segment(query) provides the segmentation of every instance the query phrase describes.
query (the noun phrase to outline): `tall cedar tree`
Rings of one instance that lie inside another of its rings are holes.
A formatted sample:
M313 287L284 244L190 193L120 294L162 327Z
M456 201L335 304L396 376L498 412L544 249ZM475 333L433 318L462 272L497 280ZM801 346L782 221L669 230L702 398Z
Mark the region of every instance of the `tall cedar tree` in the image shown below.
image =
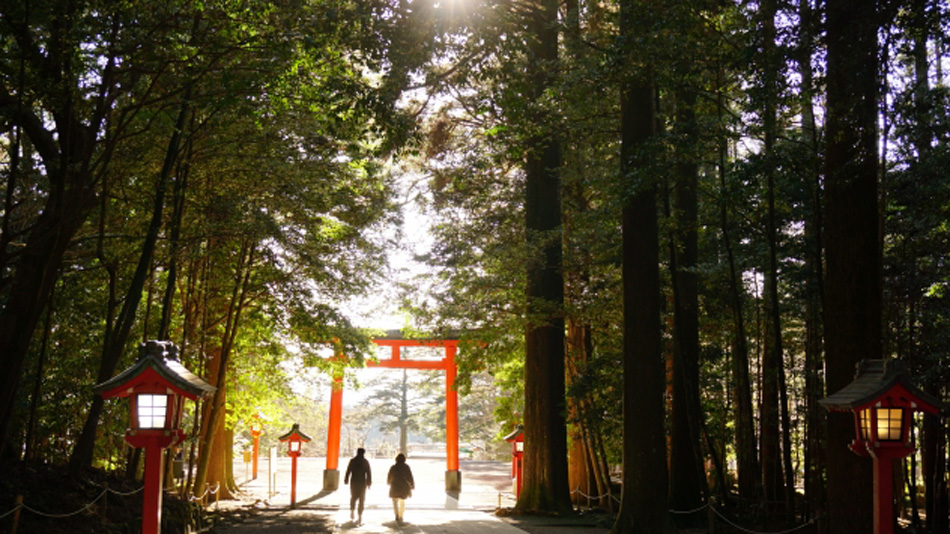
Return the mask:
M805 247L804 267L805 273L805 399L805 439L803 459L803 482L806 498L802 517L813 518L824 499L823 455L824 435L824 411L818 403L823 394L822 372L821 297L823 278L821 248L821 222L819 141L814 110L815 83L811 64L815 43L815 19L811 7L811 0L799 0L799 41L796 58L802 76L800 102L801 108L803 141L807 148L808 157L804 174L805 190L809 192L809 215L806 219L804 231Z
M583 294L590 284L590 266L592 262L588 244L575 237L578 220L590 210L583 181L575 179L566 181L563 185L563 206L562 210L566 259L564 276L566 291L566 309L576 309ZM589 438L590 426L583 422L586 414L585 404L589 404L589 399L570 394L567 399L569 418L572 424L569 429L568 473L572 500L576 506L590 501L587 496L606 494L598 486L597 462L591 461L596 455ZM593 353L592 327L589 321L575 313L567 315L566 362L569 388L580 379ZM585 57L580 21L581 6L578 0L565 0L565 52L567 61L578 62Z
M785 484L783 474L791 480L791 469L783 467L783 457L791 458L784 373L780 307L778 291L778 237L775 204L775 175L777 171L774 164L778 131L777 106L779 87L779 72L778 53L776 49L776 24L777 6L775 0L764 0L760 6L760 15L763 91L762 114L764 145L764 167L767 201L766 225L768 244L768 264L765 270L765 299L766 307L765 345L762 362L761 437L761 458L763 473L763 484L767 501L775 503L785 500L787 511L792 507L791 493L786 493L785 489L794 489L791 483ZM780 430L780 416L784 424L784 434Z
M651 65L627 65L630 72L621 81L621 177L630 192L622 211L623 361L623 486L620 510L611 532L615 534L647 533L660 534L669 530L668 505L668 480L664 401L665 381L661 342L657 187L647 171L647 145L656 135L655 84ZM623 0L620 4L620 36L625 43L637 42L639 3L634 0ZM631 53L624 51L627 61Z
M827 6L827 98L825 181L825 247L826 251L825 326L827 389L830 394L852 381L857 360L882 358L882 327L881 248L879 239L877 130L878 92L877 2L873 0L828 0ZM829 530L831 534L871 533L873 528L871 492L853 488L872 488L872 462L853 454L848 447L855 434L852 414L832 412L828 418L827 469Z
M560 146L557 139L546 130L530 138L525 166L526 186L525 214L528 248L539 252L528 267L526 288L528 323L526 329L525 362L525 461L522 493L517 504L518 508L564 512L571 509L567 468L567 439L565 393L565 343L563 309L562 241L559 168L561 164ZM531 101L540 103L553 81L554 71L558 59L557 0L541 0L534 6L537 11L532 19L529 46L534 60L530 64L529 78L532 88ZM549 123L542 118L537 124L545 125Z
M670 445L670 506L675 510L691 510L701 506L706 488L703 473L703 456L699 438L703 417L700 399L699 376L699 278L697 270L698 254L698 164L692 155L697 136L695 111L697 94L688 88L678 92L676 102L676 121L684 146L676 156L675 182L673 199L676 230L671 249L671 266L673 286L674 310L673 394Z

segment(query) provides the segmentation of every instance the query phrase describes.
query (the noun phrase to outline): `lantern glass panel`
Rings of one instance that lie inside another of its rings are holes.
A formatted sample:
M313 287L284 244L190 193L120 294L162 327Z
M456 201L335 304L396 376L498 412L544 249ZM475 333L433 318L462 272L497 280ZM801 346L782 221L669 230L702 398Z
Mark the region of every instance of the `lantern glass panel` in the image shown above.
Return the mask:
M903 410L899 408L877 408L877 427L878 439L882 441L899 441L902 436L902 422Z
M871 418L871 414L869 409L859 411L860 425L860 437L862 440L869 441L870 440Z
M515 443L515 450L520 453L524 451L524 443L519 441Z
M290 441L289 444L289 450L292 452L298 452L300 449L300 442L294 441Z
M166 416L168 399L168 395L142 394L137 395L137 409L138 427L141 429L159 429L165 427Z

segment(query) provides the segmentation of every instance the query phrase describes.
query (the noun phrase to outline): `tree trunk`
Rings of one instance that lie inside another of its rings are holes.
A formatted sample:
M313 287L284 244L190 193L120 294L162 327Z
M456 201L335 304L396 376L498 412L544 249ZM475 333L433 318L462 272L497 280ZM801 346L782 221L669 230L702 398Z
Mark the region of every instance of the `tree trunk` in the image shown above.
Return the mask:
M28 238L20 253L9 291L9 297L0 311L0 351L4 360L4 370L0 381L0 457L3 457L18 396L19 385L30 343L43 312L44 306L35 304L47 302L57 279L63 256L72 238L92 208L90 199L95 199L88 186L92 179L89 175L64 179L71 185L52 191Z
M948 511L950 505L947 498L945 429L939 418L926 413L923 421L922 444L921 445L927 527L934 534L947 534L950 530ZM928 22L927 0L915 0L911 2L913 24L910 31L913 42L914 76L914 117L916 133L914 141L918 159L912 165L918 168L926 167L932 151L931 145L932 141L929 122L933 112L929 104L930 89L928 59L928 41L931 33ZM942 388L940 384L927 384L924 389L938 398L942 398ZM912 316L908 325L912 328L917 319ZM915 343L914 336L910 336L909 344Z
M527 268L527 318L525 352L524 481L517 508L563 512L571 510L567 466L567 445L565 383L565 347L564 338L561 216L559 168L561 164L560 145L552 131L529 140L525 166L526 188L525 214L528 248L539 251L538 257L532 258ZM553 80L558 48L557 16L558 0L543 0L537 4L529 32L532 59L529 75L532 101L540 105ZM539 117L538 125L550 122Z
M659 277L659 240L656 181L646 170L648 159L645 153L656 132L655 84L651 67L644 66L632 72L635 64L628 49L623 59L627 73L621 83L621 178L632 193L625 201L622 215L623 353L623 488L619 513L611 530L613 534L649 533L658 534L672 530L668 515L668 482L664 400L665 368L662 350L660 315L661 301ZM641 7L634 0L625 0L620 3L620 38L632 43L636 41Z
M825 327L827 389L832 394L852 381L858 359L878 359L882 357L881 338L881 250L878 236L877 135L878 89L877 3L873 0L828 0L827 5L827 102L825 178L825 247L826 252ZM871 533L873 526L872 500L870 491L854 492L855 487L872 488L872 462L852 453L848 446L854 435L853 414L831 412L828 417L827 469L829 530L831 534Z
M814 18L811 7L811 0L799 0L799 43L796 59L802 77L800 98L802 119L802 134L808 149L808 160L805 177L805 190L809 192L810 204L810 213L805 220L804 239L806 252L804 258L805 286L805 339L804 352L805 388L804 393L805 415L805 437L803 461L804 487L805 496L803 514L804 519L816 517L824 508L824 469L823 454L825 426L825 412L817 402L825 396L822 378L822 356L823 346L821 332L822 324L823 276L821 219L821 192L820 183L819 142L814 112L814 83L811 62L814 51Z
M608 468L605 461L601 444L601 440L595 429L584 423L582 430L585 443L585 450L588 456L587 461L590 471L596 498L593 502L603 510L614 511L614 502L611 496L612 492Z
M593 495L597 492L593 469L589 461L590 456L584 435L584 425L580 422L584 419L582 401L569 396L568 401L569 419L572 423L569 428L568 470L569 486L572 496L572 500L575 505L586 504L588 496ZM590 330L586 325L580 324L573 318L569 318L568 325L567 345L568 371L569 380L573 380L587 362L588 356L588 339Z
M784 370L781 325L781 313L778 296L777 219L775 208L775 175L773 161L777 135L778 63L775 22L776 12L776 0L766 0L760 3L762 52L763 92L764 171L765 175L767 204L766 225L768 244L768 261L765 271L765 343L762 366L761 427L761 458L765 496L770 512L783 500L789 506L791 498L785 492L786 486L783 476L780 417L783 412L780 400L783 396ZM789 459L792 452L785 447Z
M230 296L225 313L224 330L220 338L218 349L220 356L211 371L217 375L210 377L217 388L210 402L210 407L204 420L205 428L202 434L193 492L199 496L208 482L226 482L226 479L209 477L209 464L213 456L221 456L225 455L223 440L217 438L217 433L209 430L222 426L225 418L225 405L224 400L227 388L227 372L230 355L236 337L241 315L247 303L249 282L255 261L255 245L248 239L242 243L234 270L234 278Z
M924 479L925 493L925 512L927 523L927 528L934 534L946 534L948 530L948 511L947 500L945 427L937 416L925 414L923 421L923 430L921 450L922 460L922 474ZM934 393L934 389L928 389L928 393Z
M185 203L185 195L190 168L193 144L189 136L184 161L180 161L174 182L173 193L173 213L170 225L170 247L166 285L162 303L162 311L157 339L162 340L170 339L170 329L171 317L174 310L174 296L177 282L179 242ZM192 113L192 123L195 117Z
M734 326L731 365L733 398L735 399L736 453L738 492L740 500L752 500L759 496L760 479L754 423L747 338L744 323L741 280L734 253L728 207L724 199L720 206L720 224L723 246L729 271L729 300ZM726 180L727 158L727 140L721 137L718 149L719 156L718 169L720 184L720 194L723 199L729 198ZM720 124L723 122L724 106L721 88L717 93L717 106ZM717 85L722 88L721 70L718 75Z
M227 469L227 435L224 416L216 420L214 427L204 427L202 437L203 442L209 439L208 433L213 434L211 441L212 452L208 456L205 479L204 483L196 483L195 494L200 495L204 493L205 489L216 492L217 496L223 499L231 498L228 484ZM206 421L210 419L210 413L214 411L224 412L226 404L227 391L215 396L206 408ZM211 365L220 364L222 354L218 352L212 356ZM228 389L219 381L209 383L215 384L218 390Z
M693 157L689 156L696 141L695 110L696 95L693 91L681 90L677 97L677 127L680 131L681 143L685 144L676 157L676 179L674 187L675 232L671 241L671 272L674 304L672 425L670 442L670 505L673 510L683 511L696 509L702 504L706 491L700 433L703 418L699 388L699 318L697 261L698 257L698 211L697 188L698 165Z
M781 366L781 347L776 347L776 337L781 335L775 331L774 316L778 314L776 301L772 300L775 282L770 273L765 278L766 307L765 336L762 363L762 382L760 404L760 409L762 484L765 492L764 496L770 512L774 512L778 503L784 501L780 439L779 408L779 375L783 370Z
M34 460L35 452L35 429L42 389L43 379L46 371L45 364L48 352L55 291L54 287L46 307L46 313L40 350L38 359L30 405L28 422L24 442L24 453L23 458L28 461Z

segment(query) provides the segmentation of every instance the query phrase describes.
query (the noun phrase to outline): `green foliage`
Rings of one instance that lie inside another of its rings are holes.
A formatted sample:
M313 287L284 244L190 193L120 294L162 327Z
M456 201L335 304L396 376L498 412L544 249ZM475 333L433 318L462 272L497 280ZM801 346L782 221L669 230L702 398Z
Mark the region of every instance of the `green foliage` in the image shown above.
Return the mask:
M185 364L204 376L207 356L219 344L242 250L254 250L245 306L233 352L230 425L240 426L255 405L276 421L282 418L275 399L287 393L287 376L274 369L296 349L313 362L321 346L334 342L349 356L366 355L369 335L352 326L337 305L368 289L381 272L382 242L370 230L393 220L389 180L380 159L410 138L410 125L394 104L407 80L386 69L404 61L391 61L390 44L401 20L382 21L376 16L388 7L308 1L271 2L262 0L238 5L226 2L144 4L83 2L69 6L46 2L6 7L0 43L4 51L0 116L17 121L16 106L57 113L60 98L73 98L72 108L87 113L108 110L111 118L96 144L99 208L75 237L61 292L54 301L47 366L43 369L38 437L47 453L46 436L61 436L49 458L64 457L90 397L105 322L102 314L123 294L152 210L155 183L175 118L184 99L189 113L171 183L183 194L181 231L172 243L172 209L166 209L156 265L133 331L148 339L157 332L162 295L173 261L178 271L172 304L171 337L182 345ZM38 158L22 157L4 217L3 247L17 246L26 234L6 232L9 227L28 228L49 191L48 178L58 172ZM27 49L34 45L75 55L60 79ZM15 264L3 256L0 303L5 302ZM121 403L108 403L104 420L110 432L120 423ZM40 139L32 133L19 137L24 155L34 154ZM28 403L17 405L17 427L24 428ZM27 369L34 369L39 350L37 337ZM71 23L66 34L47 30L64 21ZM377 85L379 73L387 80L385 91ZM136 338L124 353L133 355ZM116 102L99 101L106 94Z

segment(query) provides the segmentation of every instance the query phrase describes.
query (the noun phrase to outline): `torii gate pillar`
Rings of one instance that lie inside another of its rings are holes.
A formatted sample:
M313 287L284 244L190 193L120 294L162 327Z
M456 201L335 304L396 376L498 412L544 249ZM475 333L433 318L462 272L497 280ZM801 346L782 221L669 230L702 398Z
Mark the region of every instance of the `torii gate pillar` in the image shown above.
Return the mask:
M451 493L458 493L461 489L461 473L459 467L458 395L454 386L457 372L456 360L458 340L440 340L426 341L388 338L373 339L377 345L392 347L391 358L369 363L368 367L378 367L445 370L446 380L446 442L447 468L445 474L445 491ZM334 491L339 488L339 464L343 382L341 374L335 376L331 395L328 428L327 460L324 474L324 491ZM444 347L445 351L443 359L438 361L426 360L401 360L400 348L409 346Z
M457 369L455 360L457 351L457 344L446 345L445 367L446 383L446 438L447 470L445 474L445 492L459 493L461 489L461 473L459 467L459 439L458 416L458 394L454 386L456 377Z
M333 379L328 426L327 460L323 478L325 491L334 491L339 488L339 482L340 476L338 466L340 447L340 439L342 412L343 374L336 374Z

